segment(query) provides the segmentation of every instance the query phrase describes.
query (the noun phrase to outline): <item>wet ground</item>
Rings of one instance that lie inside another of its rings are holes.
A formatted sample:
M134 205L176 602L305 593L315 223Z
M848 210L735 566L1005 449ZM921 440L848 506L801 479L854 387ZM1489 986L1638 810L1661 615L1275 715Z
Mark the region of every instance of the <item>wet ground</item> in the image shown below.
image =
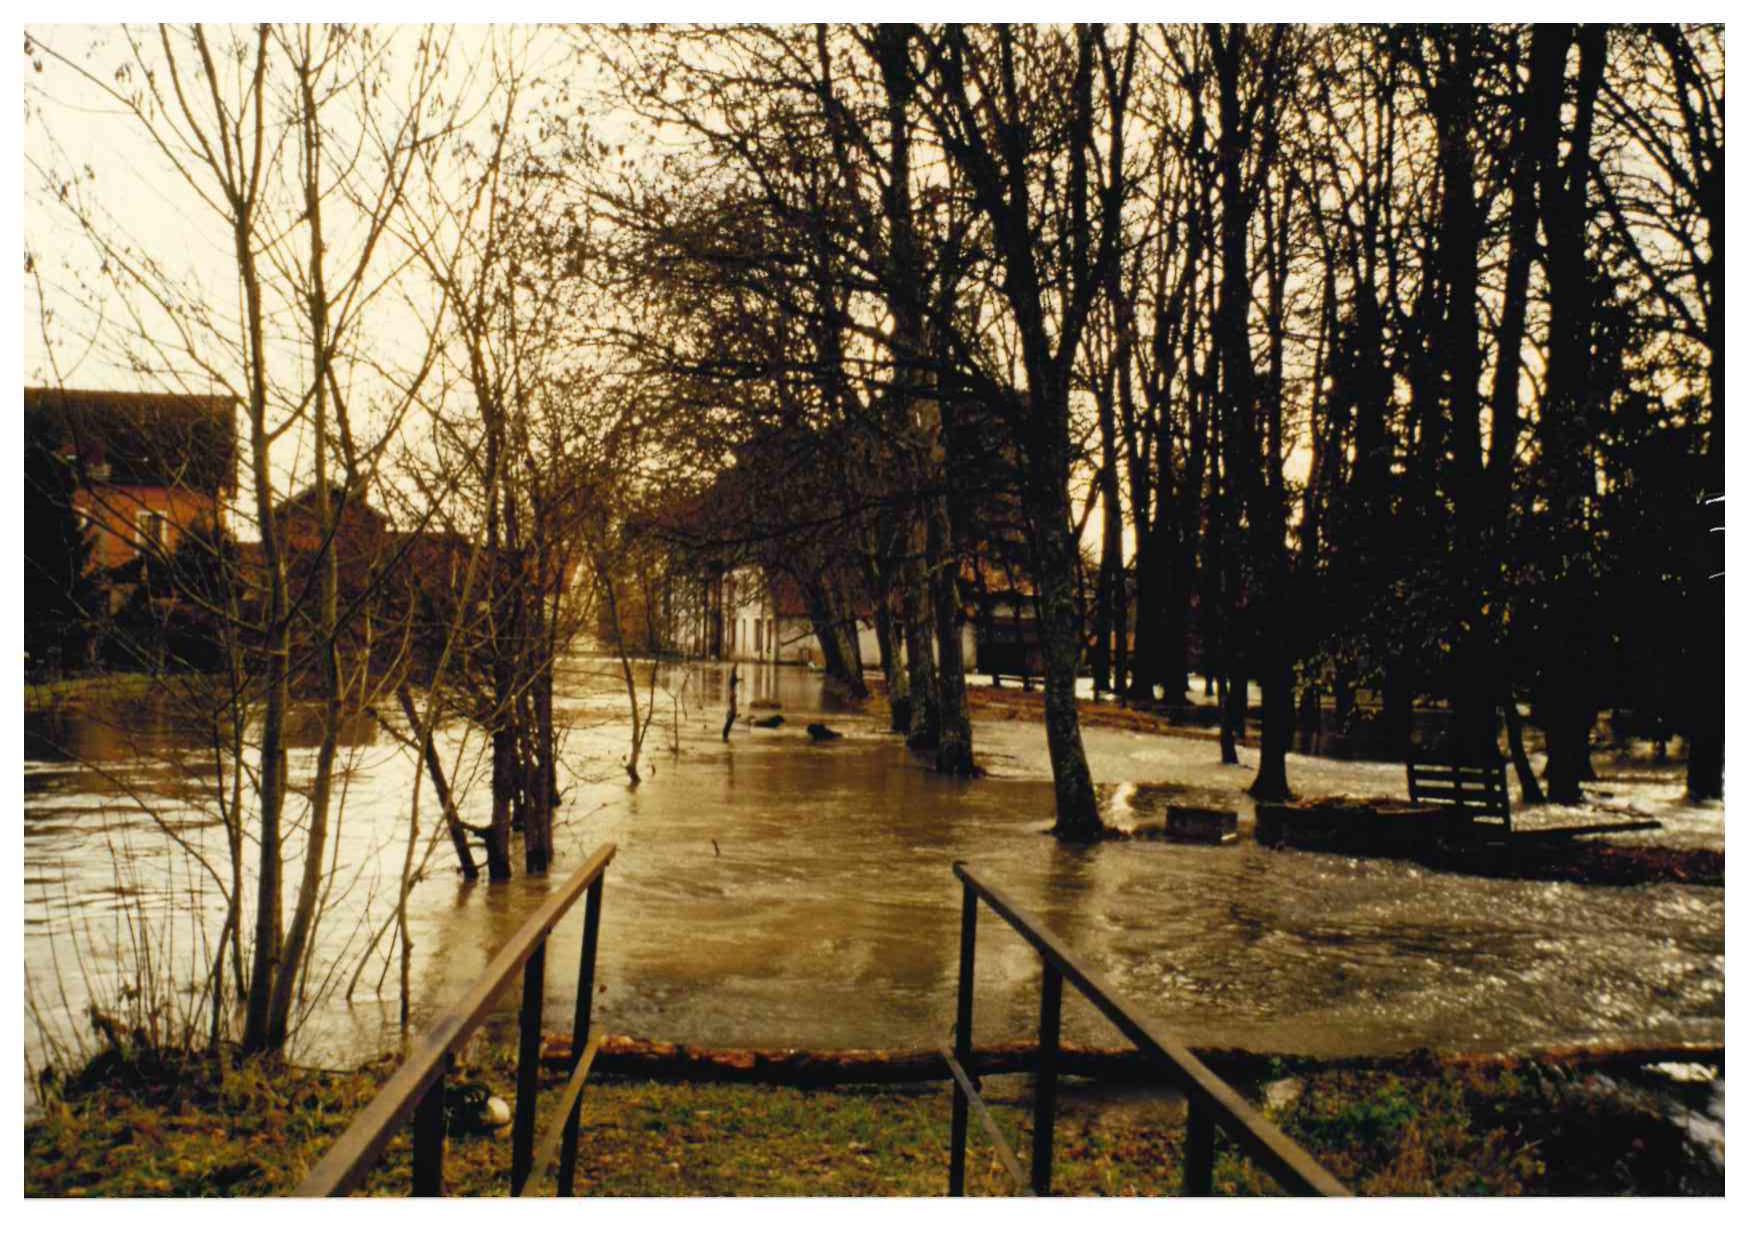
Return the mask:
M980 722L975 740L990 777L968 782L934 777L870 716L847 709L811 671L742 667L741 716L783 712L785 726L720 738L727 667L664 668L640 787L625 787L620 696L601 665L579 657L561 678L569 792L558 829L559 875L605 840L620 846L606 885L597 1020L609 1032L718 1045L866 1047L936 1045L949 1035L957 961L958 893L950 862L969 860L1186 1041L1278 1052L1378 1054L1424 1045L1453 1050L1514 1049L1561 1043L1723 1039L1723 890L1670 884L1615 889L1449 876L1403 862L1144 840L1065 848L1048 835L1052 799L1039 724ZM200 801L212 762L177 720L173 701L161 698L91 714L26 715L25 833L27 1041L40 1054L45 1031L76 1025L93 997L110 1004L123 977L116 949L152 927L157 959L204 959L191 908L215 931L212 862L224 876L223 838ZM297 1037L299 1058L346 1064L395 1042L397 967L378 948L347 999L343 995L373 933L389 916L407 839L414 765L391 738L363 721L354 735L335 875L310 977L311 1015ZM411 904L413 1027L456 997L549 888L547 880L463 884L441 837ZM1248 770L1220 767L1212 740L1087 729L1094 778L1110 786L1112 826L1133 825L1128 789L1141 782L1183 785L1186 798L1228 803L1249 819ZM986 916L980 937L977 1037L1024 1038L1036 1029L1037 961L1013 933ZM1673 821L1656 842L1722 847L1722 812L1687 809L1671 781L1623 780L1605 800ZM1403 793L1401 767L1292 757L1288 773L1301 795ZM556 934L547 989L549 1028L569 1021L580 917ZM1102 1044L1119 1039L1087 1006L1071 998L1063 1036ZM483 820L488 799L473 743L460 777L466 818ZM417 854L426 849L437 806L424 794ZM846 735L814 744L802 729L820 719ZM313 761L313 749L297 750L292 785Z

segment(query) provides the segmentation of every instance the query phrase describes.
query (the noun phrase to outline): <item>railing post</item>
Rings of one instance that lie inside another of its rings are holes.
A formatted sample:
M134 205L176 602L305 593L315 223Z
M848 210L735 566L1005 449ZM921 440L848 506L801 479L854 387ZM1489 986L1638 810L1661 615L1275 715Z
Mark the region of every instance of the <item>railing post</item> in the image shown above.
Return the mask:
M442 1071L417 1104L414 1115L413 1136L412 1195L416 1197L437 1197L443 1195L443 1168L446 1126L447 1075L454 1058L446 1055L443 1060Z
M601 905L604 889L604 873L590 885L587 891L571 1048L570 1068L574 1072L592 1032L592 1005ZM565 1118L557 1180L557 1196L573 1196L580 1118L581 1092Z
M1215 1126L1211 1114L1193 1098L1188 1099L1188 1119L1183 1180L1183 1193L1189 1196L1209 1196L1212 1192Z
M954 1053L969 1078L976 1080L972 1058L972 1026L976 937L977 897L974 888L962 879L963 899L962 908L959 973ZM953 1094L948 1195L956 1197L964 1195L966 1148L969 1114L969 1101L960 1089L955 1086Z
M512 1137L511 1196L521 1195L531 1167L537 1099L546 942L544 938L528 959L524 967L515 1107Z
M1058 969L1045 959L1040 1006L1038 1063L1035 1075L1033 1145L1031 1166L1033 1191L1039 1196L1049 1196L1052 1176L1054 1127L1056 1110L1057 1062L1061 1015L1062 976Z

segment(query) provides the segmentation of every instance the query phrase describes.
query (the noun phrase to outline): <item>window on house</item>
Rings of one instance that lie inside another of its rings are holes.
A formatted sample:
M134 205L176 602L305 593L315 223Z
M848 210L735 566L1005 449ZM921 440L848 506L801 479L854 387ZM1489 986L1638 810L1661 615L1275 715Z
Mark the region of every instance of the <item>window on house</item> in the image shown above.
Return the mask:
M135 527L140 545L144 548L158 549L165 547L166 520L163 513L155 510L142 508L135 515Z
M754 618L754 646L762 657L764 650L764 622L762 618Z

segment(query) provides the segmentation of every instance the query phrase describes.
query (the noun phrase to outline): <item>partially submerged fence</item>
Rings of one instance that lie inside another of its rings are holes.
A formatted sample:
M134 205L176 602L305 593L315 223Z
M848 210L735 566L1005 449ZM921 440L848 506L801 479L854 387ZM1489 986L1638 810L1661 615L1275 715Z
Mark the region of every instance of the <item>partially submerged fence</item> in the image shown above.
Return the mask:
M441 1016L367 1107L296 1190L298 1196L341 1196L358 1187L409 1115L413 1125L413 1196L442 1195L446 1121L446 1078L456 1053L487 1018L496 998L520 968L522 979L515 1106L512 1123L511 1195L516 1195L559 1154L557 1194L571 1196L574 1183L581 1094L601 1038L590 1030L604 873L617 850L610 844L602 847L560 886L500 950L464 997ZM586 899L571 1048L570 1071L553 1128L536 1143L534 1127L539 1068L546 943L554 928L586 890Z
M1107 981L1076 958L1056 937L1018 909L1014 902L958 861L952 868L963 887L957 1014L954 1047L941 1049L954 1080L948 1195L964 1195L966 1149L970 1111L975 1110L1002 1164L1022 1194L1049 1195L1052 1181L1058 1055L1063 981L1067 980L1099 1011L1118 1027L1158 1070L1161 1078L1184 1092L1189 1108L1183 1188L1191 1196L1211 1193L1216 1128L1220 1130L1292 1194L1345 1197L1349 1191L1303 1149L1252 1108L1183 1044L1124 1003ZM973 1079L977 1071L972 1041L977 914L980 899L1034 947L1043 965L1029 1183L985 1104Z

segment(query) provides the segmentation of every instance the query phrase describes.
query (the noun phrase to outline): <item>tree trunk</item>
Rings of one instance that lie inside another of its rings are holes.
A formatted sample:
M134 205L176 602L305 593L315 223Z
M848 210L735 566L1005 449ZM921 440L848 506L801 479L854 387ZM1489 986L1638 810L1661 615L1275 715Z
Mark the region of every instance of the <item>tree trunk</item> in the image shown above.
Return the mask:
M1075 598L1075 569L1078 562L1067 485L1067 390L1036 390L1031 395L1022 500L1032 543L1041 651L1043 657L1045 730L1052 770L1056 812L1055 834L1066 840L1091 841L1104 834L1078 723L1076 688L1081 652L1081 619Z
M846 669L844 684L849 697L858 701L866 698L869 692L866 684L859 637L859 624L852 611L844 602L840 591L832 590L831 605L836 622L832 630L840 650L840 659Z
M1704 267L1709 302L1705 324L1708 352L1707 444L1703 475L1704 494L1695 516L1697 547L1689 586L1695 612L1692 671L1688 679L1688 741L1686 782L1688 798L1697 802L1724 797L1725 656L1724 535L1711 530L1724 527L1725 455L1725 228L1723 160L1721 146L1702 184L1701 205L1708 227L1709 252Z
M1250 217L1267 183L1261 152L1246 184L1246 147L1264 147L1274 138L1270 98L1250 98L1250 109L1240 109L1240 87L1251 46L1247 30L1238 23L1224 33L1210 26L1221 119L1217 145L1220 201L1220 291L1215 317L1215 339L1220 358L1220 390L1228 487L1238 496L1249 519L1248 561L1257 594L1245 602L1247 661L1260 663L1264 723L1257 774L1249 793L1258 800L1289 798L1284 756L1292 735L1292 653L1287 632L1284 588L1285 540L1280 454L1278 363L1272 360L1267 452L1259 436L1257 386L1248 330L1252 293L1248 251ZM1281 348L1280 279L1271 263L1270 358ZM1272 211L1264 207L1264 226L1284 256L1285 237L1277 237ZM1253 135L1250 122L1240 122L1241 110L1263 118L1264 130ZM1241 680L1229 706L1243 707L1246 688ZM1274 90L1266 72L1253 89L1261 93Z
M492 815L486 838L489 877L491 881L506 881L512 877L509 858L512 817L517 793L516 762L516 732L506 704L504 718L493 726L491 733L492 763L491 787L492 797Z
M288 707L291 666L284 553L274 515L265 371L264 312L255 263L253 230L246 218L236 225L235 246L244 290L249 346L249 433L262 561L268 577L267 613L263 619L266 632L265 709L261 733L259 850L254 949L243 1036L244 1050L259 1051L272 1047L269 1023L272 984L281 960L282 888L281 821L286 779L284 725Z
M1594 315L1592 289L1586 262L1591 125L1606 43L1606 29L1586 24L1576 34L1580 52L1576 103L1567 159L1544 168L1541 203L1546 246L1549 314L1546 392L1540 426L1551 526L1547 608L1543 621L1545 710L1538 709L1547 736L1548 762L1545 775L1551 800L1575 804L1581 797L1580 783L1589 771L1589 729L1595 716L1596 594L1589 509L1595 490L1593 395L1590 390L1590 349Z
M1556 158L1564 71L1571 39L1571 27L1556 23L1539 23L1531 26L1528 86L1516 103L1519 115L1510 168L1511 190L1504 295L1500 313L1491 404L1492 414L1486 488L1489 507L1482 539L1487 574L1479 587L1500 604L1504 602L1502 574L1521 419L1519 391L1532 262L1538 248L1536 188L1542 169ZM1528 802L1532 793L1539 803L1542 793L1522 749L1521 724L1511 695L1509 677L1494 673L1494 679L1505 682L1500 704L1505 714L1511 755ZM1505 659L1504 634L1495 623L1488 633L1490 659L1497 665Z
M1307 755L1315 754L1317 738L1321 730L1321 698L1319 686L1312 680L1306 683L1301 691L1298 716L1299 728L1299 751Z
M477 879L479 872L466 838L467 826L461 819L454 805L451 789L438 755L433 737L424 731L408 685L404 680L396 688L396 697L414 737L421 739L423 759L465 878L470 881Z
M1348 733L1357 707L1357 697L1352 668L1345 660L1337 659L1334 666L1332 691L1334 716L1333 723L1337 735Z
M1386 659L1383 678L1380 724L1387 742L1385 751L1394 759L1406 759L1413 746L1413 725L1414 691L1411 674L1407 661L1399 656Z
M822 579L799 582L816 638L819 643L826 675L849 689L860 681L859 671L850 663L850 654L843 640L842 625L831 604L828 584Z
M556 555L549 542L549 512L540 509L537 537L539 576L532 614L536 665L531 684L532 710L532 785L528 794L530 805L530 833L524 840L525 870L530 873L546 873L555 855L553 824L558 802L558 769L553 708L554 679L562 601L562 572L553 561ZM653 614L657 609L646 581L643 593L651 655L663 647Z
M1286 528L1287 505L1284 481L1283 435L1285 296L1290 196L1283 196L1278 224L1266 190L1263 199L1269 289L1267 315L1269 362L1264 404L1267 419L1260 474L1256 481L1251 518L1262 585L1255 657L1261 664L1262 722L1257 775L1248 792L1254 799L1278 801L1292 798L1285 767L1294 727L1295 649L1298 639L1289 592L1291 577Z
M974 774L972 731L967 702L962 641L963 620L960 600L957 560L949 554L951 535L945 501L938 497L927 505L927 543L930 565L931 593L937 638L938 674L939 743L936 752L936 770L941 773L964 776Z
M1515 702L1509 690L1501 696L1501 704L1505 719L1510 757L1519 782L1523 801L1530 805L1543 803L1545 798L1527 754L1524 743L1522 721Z
M1079 729L1075 685L1079 670L1080 640L1079 616L1074 601L1070 543L1065 496L1060 528L1042 532L1039 542L1046 544L1039 573L1039 625L1043 659L1045 728L1052 770L1056 810L1055 833L1068 840L1094 840L1104 835Z
M1547 759L1543 773L1549 799L1558 804L1579 804L1582 800L1581 782L1589 776L1589 725L1592 715L1582 704L1572 700L1571 689L1552 691L1560 695L1557 700L1544 699L1545 705L1536 712L1543 723L1547 749Z
M935 658L934 612L928 593L922 562L927 536L913 526L908 549L901 570L905 610L904 636L909 686L909 730L906 743L912 749L934 751L940 743L939 684Z
M1222 765L1239 765L1237 747L1238 741L1244 738L1248 708L1248 678L1243 672L1232 670L1238 665L1229 658L1226 670L1219 677L1220 703L1220 734L1219 739Z
M1151 704L1155 697L1155 685L1161 678L1158 667L1164 635L1159 628L1155 600L1160 588L1157 576L1159 557L1154 549L1157 536L1138 518L1136 525L1135 584L1134 594L1136 618L1132 659L1124 695L1131 702Z
M281 1048L289 1038L290 1016L303 961L315 921L325 859L342 707L338 612L338 565L334 544L338 526L329 484L328 417L326 376L328 335L320 197L313 179L320 160L313 99L305 76L301 125L305 149L305 198L311 235L309 313L314 349L313 417L315 434L315 514L322 540L314 570L318 578L318 621L311 640L321 662L322 729L309 805L310 815L301 877L291 920L274 977L268 1020L268 1044Z
M875 618L887 689L890 731L903 735L908 733L911 707L908 675L903 655L902 643L893 609L887 599L883 597L876 605Z
M1453 655L1455 681L1452 696L1455 747L1464 757L1496 756L1493 657L1486 608L1489 584L1494 576L1484 558L1491 505L1483 485L1479 390L1482 361L1479 333L1478 269L1482 220L1475 200L1474 131L1476 27L1452 26L1441 33L1442 59L1432 92L1442 193L1437 254L1446 292L1439 361L1448 373L1446 403L1450 457L1447 489L1451 496L1451 552L1448 575L1456 628Z
M729 739L737 714L738 682L739 684L738 663L732 665L727 688L727 711L721 735L722 741L726 743Z
M1113 667L1121 657L1118 651L1124 606L1122 576L1122 516L1117 477L1117 450L1113 396L1107 384L1099 401L1099 421L1103 465L1099 477L1102 523L1092 667L1095 687L1101 692L1123 692L1123 684L1112 680Z

